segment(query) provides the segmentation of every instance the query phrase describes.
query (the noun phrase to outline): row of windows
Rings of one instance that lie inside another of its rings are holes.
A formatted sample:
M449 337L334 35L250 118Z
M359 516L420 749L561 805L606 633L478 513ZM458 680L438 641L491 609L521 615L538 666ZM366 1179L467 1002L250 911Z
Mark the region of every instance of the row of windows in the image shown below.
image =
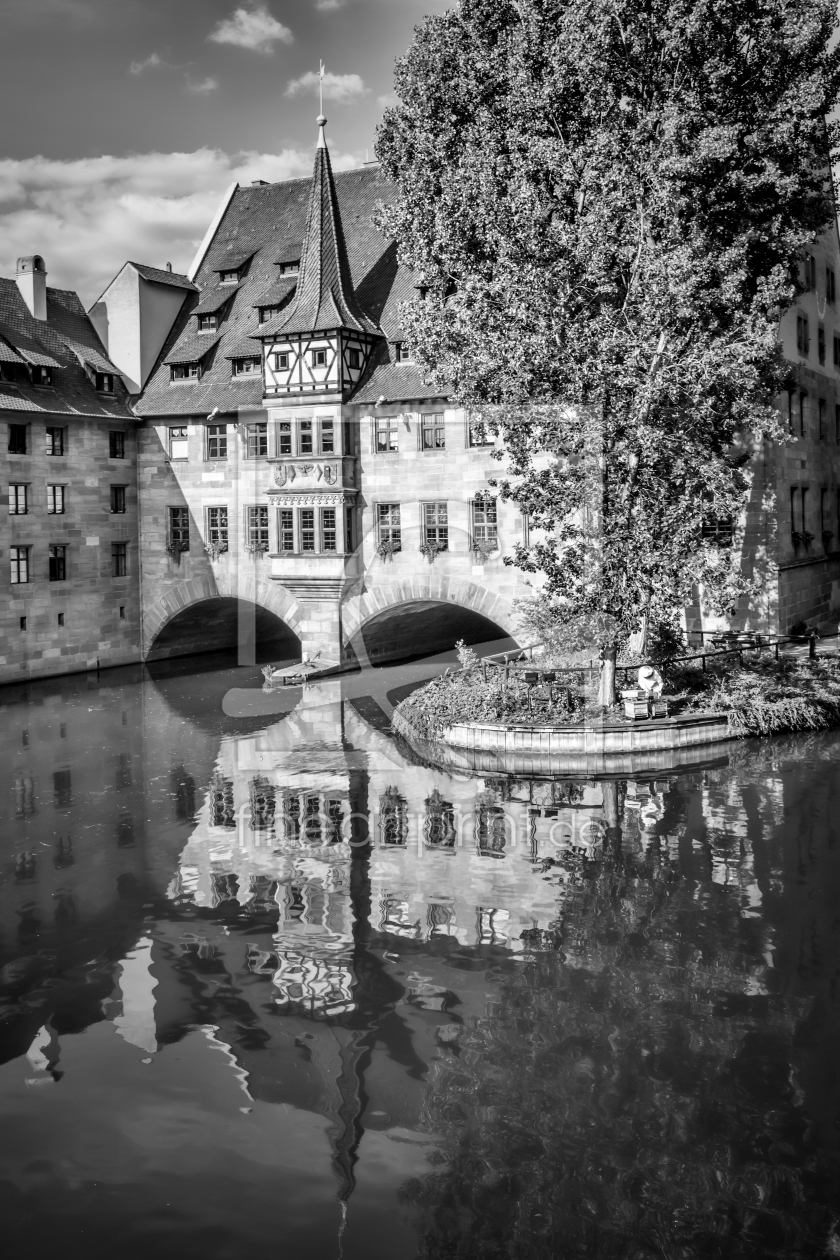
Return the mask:
M246 508L245 527L245 543L247 547L262 551L268 550L269 540L268 508L265 504ZM176 552L188 552L190 545L190 513L188 508L180 506L168 508L168 528L167 543L170 550ZM225 504L206 508L206 542L220 551L227 551L229 542L229 519L228 508Z
M806 409L808 405L808 391L791 391L788 395L788 423L789 431L792 436L806 437ZM816 430L815 436L821 441L829 440L829 418L828 405L825 399L817 399ZM833 441L840 444L840 404L834 404Z
M446 448L446 433L447 425L443 413L421 414L418 433L419 450L442 450ZM381 454L399 452L400 416L376 417L374 421L373 444L374 453ZM479 447L493 445L494 439L486 431L480 423L468 423L466 434L468 447Z
M816 292L818 287L816 258L812 255L806 253L804 261L804 277L805 287ZM825 274L825 293L826 299L832 306L836 303L836 281L834 269L826 265Z
M33 548L28 545L10 547L10 580L13 585L28 584L32 579ZM66 581L68 574L68 547L64 544L51 544L48 548L48 577L51 582ZM125 577L128 573L128 544L124 542L111 543L111 569L113 577Z
M31 502L30 485L26 483L10 483L8 489L9 515L25 515L30 512ZM46 514L65 514L67 505L67 486L60 484L48 484L46 488L47 493ZM110 513L115 514L125 514L127 509L126 491L128 487L121 485L111 485L110 490Z
M257 355L231 359L231 374L233 378L261 376L263 368L262 358ZM193 381L201 379L204 371L203 359L191 362L171 365L170 378L173 382L182 381ZM269 364L275 372L284 372L289 370L292 360L291 352L275 352L269 356ZM310 366L314 368L327 368L329 351L325 348L316 348L309 352ZM350 369L360 370L362 364L361 352L357 349L352 348L347 351L347 364ZM215 331L217 324L215 315L199 316L199 332Z
M8 424L8 454L25 455L34 453L29 424ZM59 457L68 454L68 430L62 427L46 426L44 451L46 455ZM125 431L110 431L108 435L109 441L109 458L124 459L126 455Z
M436 546L436 550L449 550L449 538L448 504L444 502L432 502L421 504L421 520L422 542ZM498 544L497 502L490 497L470 503L473 541L493 550ZM377 542L380 546L387 545L392 552L402 550L402 508L400 503L378 503L376 507Z
M825 551L834 551L840 544L840 491L822 487L814 495L808 485L799 485L790 487L790 511L791 533L795 543L808 545L814 538L819 527L819 537ZM815 500L818 511L816 520L812 500Z
M0 365L0 380L9 383L15 383L25 376L28 381L35 385L50 387L54 385L53 367L47 366L33 365L28 367L23 365L3 361ZM101 372L94 372L93 381L96 392L110 394L114 394L114 374Z
M807 315L798 312L796 324L796 335L797 353L804 358L810 358L811 344L810 323ZM824 366L826 361L826 333L823 325L819 324L817 330L817 355L818 363ZM840 336L834 335L832 347L832 364L835 370L840 371Z

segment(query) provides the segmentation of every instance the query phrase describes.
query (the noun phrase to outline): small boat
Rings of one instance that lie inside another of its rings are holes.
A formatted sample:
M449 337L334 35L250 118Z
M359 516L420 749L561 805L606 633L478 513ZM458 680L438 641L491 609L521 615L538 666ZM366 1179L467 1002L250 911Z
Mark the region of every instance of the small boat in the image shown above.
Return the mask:
M285 667L275 667L267 664L262 669L266 684L273 684L297 686L304 684L315 676L330 672L338 668L339 662L325 658L320 651L309 657L306 653L301 661Z

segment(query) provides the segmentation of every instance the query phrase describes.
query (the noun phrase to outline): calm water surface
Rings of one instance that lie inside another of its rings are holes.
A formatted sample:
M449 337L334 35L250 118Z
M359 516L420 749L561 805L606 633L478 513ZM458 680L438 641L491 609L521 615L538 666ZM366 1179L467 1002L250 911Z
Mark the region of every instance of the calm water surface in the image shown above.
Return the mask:
M443 667L443 658L279 693L262 692L260 671L207 660L0 690L0 1223L7 1256L224 1260L254 1255L381 1260L840 1256L840 808L837 734L737 745L703 771L617 783L459 778L425 765L387 733L392 699Z

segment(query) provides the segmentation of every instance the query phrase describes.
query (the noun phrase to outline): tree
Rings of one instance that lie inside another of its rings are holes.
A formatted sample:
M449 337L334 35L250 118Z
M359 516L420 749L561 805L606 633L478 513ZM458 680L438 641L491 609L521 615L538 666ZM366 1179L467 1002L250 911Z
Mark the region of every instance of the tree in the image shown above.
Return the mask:
M648 619L672 622L700 582L710 603L723 611L748 587L737 566L732 529L748 491L750 441L784 439L774 399L789 382L777 335L779 318L799 292L799 251L833 221L834 204L827 164L837 141L837 125L825 123L840 86L838 51L827 50L836 14L831 0L462 0L455 10L425 20L396 70L397 105L385 112L376 152L399 191L395 203L380 211L380 225L399 241L402 259L421 273L424 294L404 309L404 326L417 358L433 378L501 435L511 470L501 487L545 534L513 557L517 566L544 575L542 598L558 621L589 620L607 659Z

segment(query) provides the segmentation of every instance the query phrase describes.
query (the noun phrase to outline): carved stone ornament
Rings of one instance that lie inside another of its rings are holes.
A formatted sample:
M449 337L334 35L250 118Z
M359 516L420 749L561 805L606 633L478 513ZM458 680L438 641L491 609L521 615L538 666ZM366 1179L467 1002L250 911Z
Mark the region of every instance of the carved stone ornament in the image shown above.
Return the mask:
M299 470L302 476L306 477L310 476L314 469L315 465L313 464L299 464Z
M296 475L294 465L277 464L274 469L274 479L277 485L282 487L286 485L287 481L293 481Z
M336 484L338 477L338 466L327 464L323 466L323 476L326 483L330 485Z
M285 507L331 506L338 507L347 501L341 492L336 493L307 493L289 494L280 496L273 494L272 501L276 506Z

